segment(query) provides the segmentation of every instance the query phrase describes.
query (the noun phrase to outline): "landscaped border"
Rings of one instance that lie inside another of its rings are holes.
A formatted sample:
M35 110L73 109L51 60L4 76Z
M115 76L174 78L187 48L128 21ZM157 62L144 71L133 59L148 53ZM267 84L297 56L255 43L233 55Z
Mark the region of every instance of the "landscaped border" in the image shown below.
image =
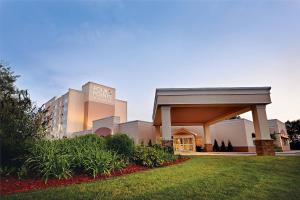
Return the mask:
M51 187L57 187L88 182L92 182L98 180L125 175L141 171L149 170L152 169L142 166L133 164L127 166L121 170L115 171L108 175L103 174L99 175L94 178L90 176L86 175L75 175L68 179L59 179L51 178L46 182L40 179L29 179L19 180L12 176L6 177L1 177L0 184L0 194L3 195L14 193L23 192L31 190L45 189ZM181 163L189 159L188 157L184 157L172 162L167 162L162 165L163 167Z

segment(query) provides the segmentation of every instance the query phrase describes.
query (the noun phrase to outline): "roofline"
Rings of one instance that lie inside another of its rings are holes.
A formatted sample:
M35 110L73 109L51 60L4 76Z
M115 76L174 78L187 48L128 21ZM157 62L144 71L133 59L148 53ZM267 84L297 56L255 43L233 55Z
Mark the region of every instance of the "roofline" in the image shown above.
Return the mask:
M130 121L119 123L120 125L123 124L132 123L136 122L149 123L154 123L152 122L141 120L133 120L131 121Z
M116 102L117 101L123 102L127 104L127 100L123 100L115 98Z
M86 82L86 83L82 85L82 88L87 85L89 84L93 84L104 87L109 88L115 90L117 90L113 87L112 87L101 84L91 81L90 81Z
M228 90L269 90L272 88L269 86L266 86L262 87L214 87L196 88L158 88L157 87L156 92L163 91L218 91L223 90L221 91Z

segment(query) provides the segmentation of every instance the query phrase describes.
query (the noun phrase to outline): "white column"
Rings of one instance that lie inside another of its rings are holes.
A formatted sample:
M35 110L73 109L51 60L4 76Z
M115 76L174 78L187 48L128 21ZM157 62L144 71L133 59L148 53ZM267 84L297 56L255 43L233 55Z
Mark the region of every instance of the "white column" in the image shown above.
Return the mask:
M269 127L266 112L266 105L256 105L251 107L254 126L255 130L256 140L271 140L270 134L269 131Z
M211 144L211 138L209 126L208 124L204 124L203 126L204 130L204 144Z
M169 106L161 106L161 113L162 129L162 140L172 140L171 135L171 115L170 111L171 107Z

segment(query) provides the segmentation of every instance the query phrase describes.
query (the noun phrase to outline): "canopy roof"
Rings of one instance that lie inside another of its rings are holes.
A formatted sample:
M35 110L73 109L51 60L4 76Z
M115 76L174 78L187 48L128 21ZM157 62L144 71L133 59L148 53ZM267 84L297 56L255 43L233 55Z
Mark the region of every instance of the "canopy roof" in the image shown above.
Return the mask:
M201 125L205 123L212 124L217 122L240 114L251 110L251 106L261 104L265 105L271 103L270 93L271 87L219 87L215 88L160 88L156 89L155 99L154 103L153 116L152 116L154 125L161 125L161 106L171 106L171 125Z

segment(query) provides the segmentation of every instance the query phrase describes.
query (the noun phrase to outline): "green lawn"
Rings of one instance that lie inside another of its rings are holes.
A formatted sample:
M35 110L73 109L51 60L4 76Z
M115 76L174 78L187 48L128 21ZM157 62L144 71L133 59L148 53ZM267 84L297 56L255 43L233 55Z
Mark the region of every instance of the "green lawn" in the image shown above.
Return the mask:
M246 200L253 199L275 199L300 200L300 157L258 157L254 156L248 157L234 157L208 156L206 157L194 157L190 160L184 163L173 166L165 167L109 179L95 182L76 185L8 195L3 199L102 199L195 199L242 199Z

